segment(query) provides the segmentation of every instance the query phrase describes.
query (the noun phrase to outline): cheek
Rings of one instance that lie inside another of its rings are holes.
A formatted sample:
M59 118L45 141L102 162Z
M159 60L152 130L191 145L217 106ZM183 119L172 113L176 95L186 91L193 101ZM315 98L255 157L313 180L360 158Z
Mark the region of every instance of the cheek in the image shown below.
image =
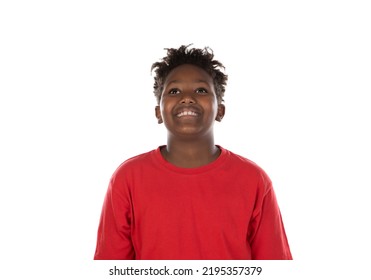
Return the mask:
M170 113L171 115L171 104L168 103L170 102L160 102L160 110L162 117L162 118L166 119L167 118Z
M218 113L218 104L216 99L214 100L213 101L209 103L209 108L210 112L213 112L209 115L213 115L211 116L216 117Z

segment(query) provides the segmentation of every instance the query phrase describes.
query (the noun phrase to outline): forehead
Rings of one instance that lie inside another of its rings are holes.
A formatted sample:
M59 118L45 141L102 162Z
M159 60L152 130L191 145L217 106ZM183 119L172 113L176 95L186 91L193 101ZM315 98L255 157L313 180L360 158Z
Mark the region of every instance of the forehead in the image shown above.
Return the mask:
M174 82L204 82L208 83L213 84L213 80L212 78L206 71L199 67L191 64L183 64L172 69L165 79L164 84L166 84Z

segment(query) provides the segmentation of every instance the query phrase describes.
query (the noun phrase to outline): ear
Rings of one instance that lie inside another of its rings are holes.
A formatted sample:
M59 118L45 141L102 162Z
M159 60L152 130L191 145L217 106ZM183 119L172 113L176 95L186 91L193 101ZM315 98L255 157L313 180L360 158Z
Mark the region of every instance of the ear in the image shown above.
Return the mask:
M215 119L217 122L218 120L220 123L223 118L225 114L225 108L224 104L218 104L218 108L217 115Z
M155 115L157 119L159 124L163 123L162 117L161 115L160 106L156 106L155 109Z

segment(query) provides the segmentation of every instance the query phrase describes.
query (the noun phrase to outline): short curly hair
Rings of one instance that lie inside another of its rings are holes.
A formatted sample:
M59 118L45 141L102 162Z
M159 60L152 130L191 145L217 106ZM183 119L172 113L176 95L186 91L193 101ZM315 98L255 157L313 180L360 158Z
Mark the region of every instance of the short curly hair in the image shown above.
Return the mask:
M192 45L181 45L178 49L172 48L167 48L167 56L161 59L161 61L153 63L151 68L151 72L155 71L154 84L154 94L159 105L164 83L167 76L171 71L178 66L185 64L191 64L200 67L210 75L213 79L216 92L217 99L219 103L223 102L223 99L228 78L228 76L221 71L226 69L223 64L216 60L214 60L214 55L212 49L208 47L202 49L196 48L188 48Z

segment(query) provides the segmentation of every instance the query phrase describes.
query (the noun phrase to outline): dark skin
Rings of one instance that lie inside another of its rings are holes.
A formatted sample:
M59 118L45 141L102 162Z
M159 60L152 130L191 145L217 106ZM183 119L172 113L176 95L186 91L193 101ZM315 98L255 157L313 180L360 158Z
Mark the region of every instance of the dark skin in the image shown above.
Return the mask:
M160 124L164 123L168 131L167 142L167 146L162 148L161 152L164 158L169 162L177 166L185 168L193 168L202 166L210 163L217 159L220 154L220 150L215 146L213 128L215 120L220 121L224 117L225 111L224 105L219 102L216 95L212 77L203 69L193 65L188 64L184 64L173 69L168 75L165 81L159 105L155 107L156 116Z

